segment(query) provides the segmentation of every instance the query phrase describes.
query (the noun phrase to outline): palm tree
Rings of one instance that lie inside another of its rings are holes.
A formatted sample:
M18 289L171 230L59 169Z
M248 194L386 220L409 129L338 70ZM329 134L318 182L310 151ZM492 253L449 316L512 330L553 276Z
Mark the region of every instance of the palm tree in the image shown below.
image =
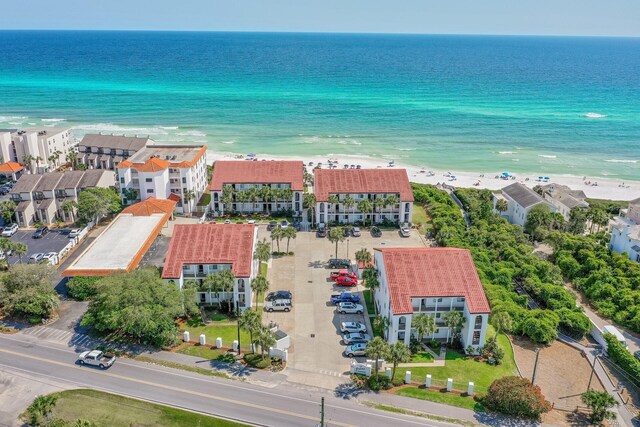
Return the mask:
M244 205L248 200L249 202L249 195L247 190L243 191L237 192L235 196L236 202L241 204L241 209L240 209L243 213L244 209Z
M446 326L448 327L447 334L447 343L449 342L449 338L451 335L451 342L452 342L456 332L464 325L465 319L463 315L458 311L453 311L445 312L442 317ZM449 335L452 330L454 331L454 334Z
M273 188L272 191L272 197L276 204L276 209L278 209L278 205L280 201L283 197L283 190L278 188Z
M276 341L275 337L273 333L270 329L263 325L258 332L257 337L257 341L260 346L262 359L264 360L265 349L268 349L274 345L275 345Z
M355 252L355 257L357 264L362 263L364 268L366 268L369 263L371 262L372 258L372 254L365 248L363 248Z
M132 188L124 188L122 191L123 196L126 198L127 202L134 202L138 197L138 192L136 189Z
M289 251L289 247L290 239L296 239L297 235L297 233L296 229L290 226L284 229L283 230L283 238L287 238L287 254Z
M393 382L398 364L403 363L409 362L411 358L411 353L408 347L407 347L401 342L397 342L390 346L388 353L388 360L393 364L392 371L391 381Z
M77 161L78 157L78 153L74 151L70 151L66 156L65 158L67 162L71 163L72 168L75 168L76 166Z
M373 205L373 206L376 212L380 213L384 207L385 205L385 201L384 197L379 196L374 200ZM378 217L378 222L380 222L380 220Z
M328 203L332 205L333 205L333 211L334 217L335 219L335 215L338 209L339 199L337 195L333 194L328 196ZM331 221L326 221L329 222Z
M286 202L286 206L291 206L292 209L293 205L293 190L290 188L286 188L282 190L282 196L285 202Z
M332 227L328 234L328 238L330 242L335 243L335 256L337 259L338 245L339 242L343 242L346 238L343 231L342 227Z
M507 201L503 199L500 199L496 201L495 209L501 214L509 209L508 203Z
M347 211L348 210L351 209L352 211L356 204L356 203L354 198L349 195L347 195L343 200L343 205ZM349 222L351 221L346 221Z
M275 239L277 246L278 252L280 252L280 247L279 245L280 241L284 236L283 229L280 227L275 227L271 232L271 237L272 243Z
M75 210L77 207L77 203L73 200L65 200L62 205L61 208L63 212L71 217L71 223L75 222L74 214Z
M256 247L254 254L254 259L258 260L262 263L267 263L270 257L270 245L266 242L266 238L261 241L257 242Z
M495 333L494 341L496 340L499 334L503 331L511 331L513 327L513 322L511 316L507 312L501 311L493 314L490 319L492 324L496 330L496 335Z
M247 200L252 203L252 211L254 211L255 213L256 208L256 204L260 198L260 190L256 187L251 187L247 192Z
M412 326L418 334L418 342L422 343L423 336L425 335L429 336L434 334L437 328L436 323L434 317L425 313L421 313L414 316L412 322Z
M29 154L27 154L23 156L23 163L28 164L30 169L31 169L31 173L35 173L33 169L33 164L32 164L35 158L31 155Z
M36 426L43 425L53 410L57 401L57 396L53 395L41 395L36 397L29 407L27 408L26 412L28 419L28 424Z
M38 156L36 156L33 160L35 161L36 165L36 170L40 169L39 168L39 163L43 160L42 157Z
M273 199L273 193L272 189L270 185L265 185L260 188L260 195L262 199L265 203L267 207L267 212L269 215L270 211L270 206L271 202Z
M361 200L357 205L358 210L363 213L363 220L364 226L366 226L366 222L367 214L371 212L373 207L373 206L369 200L365 199L366 200Z
M187 210L189 210L189 205L191 200L195 199L195 192L191 190L188 190L183 193L183 198L187 206Z
M615 419L615 413L609 409L619 404L614 397L610 395L607 391L598 391L590 390L582 395L582 400L592 412L590 419L591 423L595 425L600 425L606 419Z
M225 185L222 190L221 202L223 203L224 207L224 209L229 211L229 213L233 213L233 207L234 195L235 191L232 185Z
M260 300L259 296L264 294L269 288L269 283L267 279L263 275L258 275L251 283L251 287L256 293L256 312L258 309L258 301Z
M13 253L19 256L19 261L20 265L22 263L21 259L22 255L26 254L28 249L26 244L25 244L21 242L15 242L13 246Z
M379 315L374 318L373 323L373 328L378 330L381 331L383 336L387 336L387 331L391 323L390 319L389 318L384 316Z
M13 251L15 243L10 239L2 237L0 237L0 249L4 254L4 260L8 261L7 262L7 269L9 269L8 254L11 251Z
M245 310L240 317L238 321L241 329L242 329L248 332L250 336L250 347L253 347L254 341L254 333L257 334L262 326L261 318L260 314L255 311Z
M315 217L314 219L315 214L316 198L314 194L310 193L305 193L303 197L303 206L305 209L309 209L311 213L311 223L314 224L315 222Z
M389 344L380 337L374 337L367 345L365 352L366 356L371 358L375 360L375 371L374 375L378 377L379 369L379 359L387 357L389 350Z
M221 302L221 293L227 294L233 291L234 286L235 282L235 278L231 270L223 270L223 271L207 275L203 281L203 286L209 289L209 294L212 291L216 293L216 298L218 299L219 309L223 308L222 307Z
M399 203L399 198L394 195L390 195L392 196L385 197L384 201L385 201L385 208L387 207L386 206L390 206L389 215L391 220L392 215L393 207Z

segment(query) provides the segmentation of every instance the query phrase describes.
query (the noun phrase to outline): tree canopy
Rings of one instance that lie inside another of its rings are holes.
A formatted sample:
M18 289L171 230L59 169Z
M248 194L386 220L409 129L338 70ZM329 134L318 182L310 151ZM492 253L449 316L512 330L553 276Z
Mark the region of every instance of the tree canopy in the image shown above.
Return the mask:
M105 188L95 187L82 190L79 195L77 204L78 216L83 221L88 222L96 220L105 215L118 213L122 208L122 201L113 188Z
M59 296L53 289L52 282L55 272L51 265L39 264L31 264L27 265L16 265L10 270L0 276L0 305L11 314L25 317L40 319L48 318L59 303Z

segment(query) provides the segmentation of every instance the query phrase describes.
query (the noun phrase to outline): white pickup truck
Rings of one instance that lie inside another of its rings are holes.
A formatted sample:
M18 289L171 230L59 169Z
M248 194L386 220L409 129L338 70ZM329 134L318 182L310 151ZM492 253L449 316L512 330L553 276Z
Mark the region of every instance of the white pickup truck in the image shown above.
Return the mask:
M82 353L78 356L78 363L81 365L90 365L97 366L102 369L105 369L109 367L115 362L116 358L115 356L110 354L106 354L99 350L93 350L91 351L86 351Z

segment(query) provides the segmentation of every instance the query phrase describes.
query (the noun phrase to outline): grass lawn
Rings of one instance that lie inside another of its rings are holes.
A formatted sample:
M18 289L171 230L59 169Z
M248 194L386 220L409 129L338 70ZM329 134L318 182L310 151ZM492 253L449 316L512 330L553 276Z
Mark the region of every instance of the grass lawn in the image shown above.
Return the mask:
M267 275L268 265L267 263L261 263L260 266L260 275L264 277L268 276Z
M60 418L70 423L74 422L79 419L89 420L101 426L120 427L128 427L133 425L142 426L158 426L175 427L188 426L211 427L238 427L247 425L193 413L166 406L151 403L99 391L83 389L81 390L72 390L55 393L58 398L52 413L54 418Z
M480 412L485 412L485 408L481 403L477 402L471 397L464 397L456 393L445 393L435 390L413 387L411 388L403 388L397 391L395 394L425 400L431 401L473 410Z
M414 203L412 217L413 223L428 230L431 228L431 218L427 214L424 207Z
M433 356L429 353L425 351L426 352L421 352L414 354L411 358L410 363L418 363L433 362L434 360Z
M190 332L191 338L193 340L199 340L200 334L205 334L207 344L215 344L216 338L218 337L222 338L223 347L233 347L233 340L237 340L237 332L238 330L236 325L209 325L207 326L201 325L199 326L185 326L184 329ZM241 348L249 348L250 335L245 331L241 330Z
M227 315L228 314L221 313L216 310L209 309L205 309L206 316L209 321L216 322L230 322L234 320Z
M221 356L225 355L227 352L223 350L218 349L214 349L210 347L206 346L186 346L176 351L179 353L194 356L201 357L207 359L216 359Z
M198 206L206 206L210 204L211 198L211 194L209 193L203 193L198 203Z
M363 291L363 293L368 314L371 315L376 315L375 311L373 297L371 290L368 289Z
M446 358L446 366L442 367L418 367L410 369L413 381L424 383L427 374L431 374L432 378L432 383L434 387L445 387L448 378L452 378L454 382L454 389L462 390L466 390L469 381L473 381L475 385L477 393L484 394L495 379L510 375L518 375L515 365L513 350L508 339L503 333L498 338L498 343L505 353L502 364L497 366L493 366L481 361L476 361L473 359L452 351L447 351ZM492 331L487 332L487 339L489 339ZM403 376L405 372L400 372Z

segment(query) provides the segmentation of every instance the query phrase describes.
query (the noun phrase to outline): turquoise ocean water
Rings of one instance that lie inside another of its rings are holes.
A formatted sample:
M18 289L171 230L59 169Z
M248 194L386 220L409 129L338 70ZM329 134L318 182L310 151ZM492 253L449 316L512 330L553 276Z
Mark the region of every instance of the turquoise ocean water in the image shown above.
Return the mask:
M325 155L364 157L447 170L532 172L640 179L640 39L600 38L225 33L0 31L0 129L34 125L73 126L76 136L97 131L148 135L160 142L205 143L214 151L296 156Z

